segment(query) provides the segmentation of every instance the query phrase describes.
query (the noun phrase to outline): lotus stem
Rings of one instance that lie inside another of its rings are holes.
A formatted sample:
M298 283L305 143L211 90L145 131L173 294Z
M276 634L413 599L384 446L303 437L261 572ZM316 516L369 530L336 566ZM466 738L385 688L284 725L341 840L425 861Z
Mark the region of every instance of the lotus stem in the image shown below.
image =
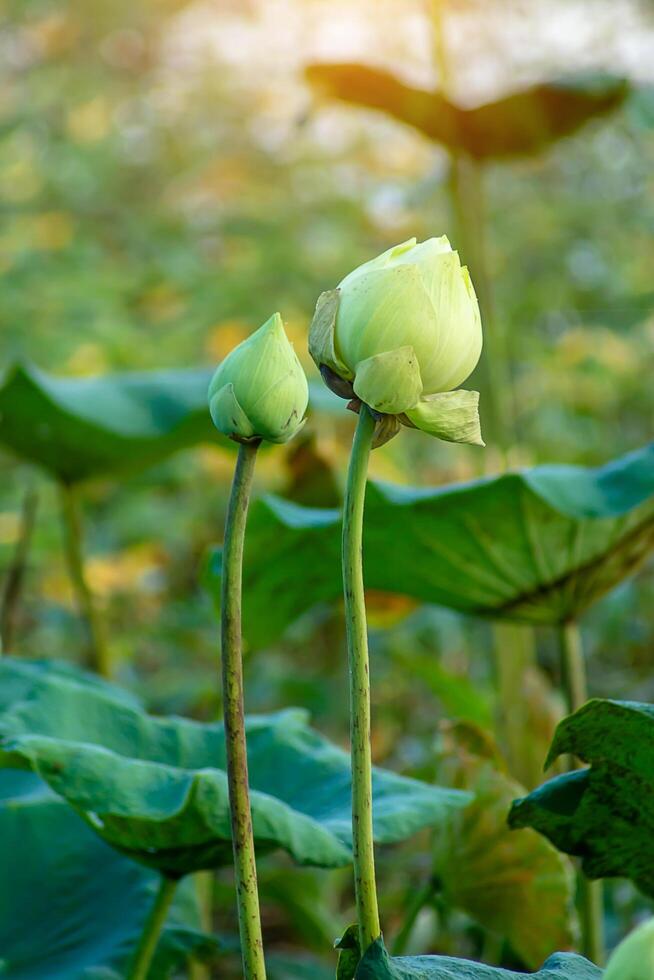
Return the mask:
M35 525L38 506L38 493L33 489L28 489L24 495L21 513L19 531L14 550L13 556L5 577L0 604L0 652L9 653L13 644L17 617L31 541Z
M350 728L351 744L353 856L357 918L362 955L381 934L376 890L373 834L369 657L362 560L363 517L368 464L376 422L367 406L361 405L350 459L345 497L342 545L343 581L350 682Z
M560 625L558 629L559 634L561 673L569 713L575 712L588 700L587 683L581 633L577 622L570 621ZM578 905L582 931L582 953L600 966L604 963L605 955L603 920L603 885L601 881L591 881L581 871L578 876ZM574 769L580 766L572 756L569 761L569 768Z
M249 790L244 708L241 623L243 550L248 508L259 441L240 445L232 486L225 527L221 597L221 632L223 700L229 795L238 915L244 976L245 980L265 980L265 968Z
M76 488L72 484L62 483L60 489L61 508L64 531L64 540L69 573L79 613L85 624L88 636L88 659L93 669L103 677L109 677L111 673L111 662L107 644L104 624L86 576L84 559L82 522L79 498Z
M126 976L127 980L146 980L162 929L165 923L174 894L178 883L177 879L161 876L157 893L154 902L146 920L139 942L134 954Z

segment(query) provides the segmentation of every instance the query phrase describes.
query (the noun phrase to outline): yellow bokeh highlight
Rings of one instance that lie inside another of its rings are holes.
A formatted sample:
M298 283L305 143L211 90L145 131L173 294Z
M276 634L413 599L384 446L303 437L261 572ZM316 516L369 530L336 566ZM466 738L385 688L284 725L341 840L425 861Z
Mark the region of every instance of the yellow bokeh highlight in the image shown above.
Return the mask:
M101 598L106 598L116 593L123 593L144 588L147 576L162 569L167 563L167 557L161 548L153 543L143 543L120 552L105 556L98 556L88 559L86 563L86 572L91 589Z
M176 287L170 283L162 282L152 287L141 296L140 301L141 308L149 320L158 323L181 316L186 308L186 300Z
M111 128L111 107L107 101L100 96L72 107L69 111L66 122L68 132L73 140L79 143L92 143L100 141L107 136Z
M61 211L48 211L34 216L32 226L33 246L37 249L44 251L58 251L67 247L72 241L74 230L70 215Z
M217 364L223 360L233 349L250 335L253 331L246 321L236 319L220 321L210 327L205 340L204 348L211 361Z
M11 511L0 512L0 545L12 545L17 541L20 532L21 518L19 513Z
M50 13L44 17L32 23L29 27L29 37L38 48L43 56L47 58L55 58L67 54L80 37L80 24L73 19L70 15L61 11Z
M208 446L201 446L196 451L201 470L217 482L229 485L233 476L236 456L236 444L234 444L234 452L230 453L226 447L217 448Z
M573 367L591 360L618 373L629 373L637 369L640 356L636 348L626 339L606 328L580 328L569 330L561 339L557 347L557 353L566 367Z
M7 202L18 204L28 201L37 195L42 188L43 180L28 153L5 164L0 171L0 197Z
M105 373L109 368L109 364L105 353L102 348L96 343L89 342L79 345L68 359L66 363L66 373L73 375L89 375Z

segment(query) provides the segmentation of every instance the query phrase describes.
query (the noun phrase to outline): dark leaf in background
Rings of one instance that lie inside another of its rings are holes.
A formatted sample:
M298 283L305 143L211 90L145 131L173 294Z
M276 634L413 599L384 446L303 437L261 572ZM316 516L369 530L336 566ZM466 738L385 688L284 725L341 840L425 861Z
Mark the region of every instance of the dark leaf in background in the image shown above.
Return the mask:
M465 484L434 488L416 488L376 483L368 484L364 538L364 568L367 587L449 607L467 613L536 624L556 624L577 616L636 569L654 548L654 443L599 468L548 465ZM341 597L340 548L340 512L334 509L304 508L269 495L251 507L244 571L244 632L249 643L258 648L276 640L288 625L317 604L333 602ZM219 594L220 553L217 549L210 554L204 578L215 597Z
M548 764L563 754L574 754L591 767L554 778L514 804L510 817L511 827L533 827L564 852L580 857L586 874L592 878L627 876L649 897L654 897L654 705L594 699L559 724L551 749Z
M304 506L330 507L339 505L343 498L333 465L318 450L314 433L301 432L290 444L285 458L286 474L286 484L283 491L284 497Z
M84 674L75 679L35 669L32 686L25 686L26 663L20 664L20 691L15 701L6 704L0 720L0 765L32 769L63 797L107 843L138 861L173 876L231 863L232 857L223 725L205 725L176 717L156 718L129 704L108 685L87 684ZM248 719L247 730L254 833L260 852L283 848L299 863L327 867L347 866L351 859L351 783L349 755L307 726L304 711L292 710ZM405 839L425 827L439 826L451 808L466 805L468 795L440 788L377 769L373 778L375 810L375 837L378 843L390 843ZM0 666L0 686L12 686L13 662L6 659Z
M608 75L584 75L540 84L473 109L460 109L436 91L423 90L407 85L387 71L360 64L343 64L315 63L306 68L307 80L318 93L347 102L380 110L396 119L417 129L429 138L456 153L464 153L479 160L536 155L556 141L574 132L591 119L610 112L623 102L630 90L626 80Z

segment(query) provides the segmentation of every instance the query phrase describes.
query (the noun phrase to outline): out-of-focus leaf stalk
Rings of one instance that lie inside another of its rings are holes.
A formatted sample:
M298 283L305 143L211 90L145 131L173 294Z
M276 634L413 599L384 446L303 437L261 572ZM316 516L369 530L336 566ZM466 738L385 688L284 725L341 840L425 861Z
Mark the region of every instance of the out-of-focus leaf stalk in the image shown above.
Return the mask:
M451 153L448 186L462 256L469 267L478 297L484 326L484 354L479 365L484 373L480 383L483 407L485 431L489 434L488 443L499 448L502 464L506 466L514 434L513 418L514 402L509 366L509 353L506 335L495 316L491 279L488 266L482 169L480 163L459 153ZM507 623L493 625L493 646L498 704L497 716L501 742L511 771L520 781L528 781L529 766L524 751L527 717L524 695L525 672L534 662L533 631ZM446 37L446 0L429 0L433 25L434 57L443 93L449 97L452 75Z
M106 678L111 676L111 660L106 637L105 624L86 576L84 556L84 543L81 511L77 487L71 484L60 484L61 509L63 524L65 549L70 578L79 612L85 624L88 638L87 642L88 648L87 658L90 666L100 675Z
M586 673L581 633L577 622L571 621L558 626L558 630L562 681L569 713L576 712L588 699ZM601 967L605 963L605 950L603 920L603 885L601 881L590 881L580 869L578 876L578 906L582 931L582 953ZM568 762L570 771L580 764L571 756Z
M13 555L5 576L0 603L0 653L10 652L13 645L20 601L27 565L31 541L36 521L38 505L37 491L30 487L24 494L18 533Z
M147 980L155 950L172 902L178 881L161 875L157 893L154 901L145 923L139 942L135 950L125 980Z

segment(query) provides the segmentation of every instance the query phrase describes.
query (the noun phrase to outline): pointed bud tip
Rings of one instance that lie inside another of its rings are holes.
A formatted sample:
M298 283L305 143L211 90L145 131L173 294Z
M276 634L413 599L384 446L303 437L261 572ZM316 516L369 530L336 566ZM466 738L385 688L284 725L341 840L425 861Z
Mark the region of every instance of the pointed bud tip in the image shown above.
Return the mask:
M288 341L284 328L284 324L280 313L275 311L253 335L257 334L261 336L269 334L277 335Z

